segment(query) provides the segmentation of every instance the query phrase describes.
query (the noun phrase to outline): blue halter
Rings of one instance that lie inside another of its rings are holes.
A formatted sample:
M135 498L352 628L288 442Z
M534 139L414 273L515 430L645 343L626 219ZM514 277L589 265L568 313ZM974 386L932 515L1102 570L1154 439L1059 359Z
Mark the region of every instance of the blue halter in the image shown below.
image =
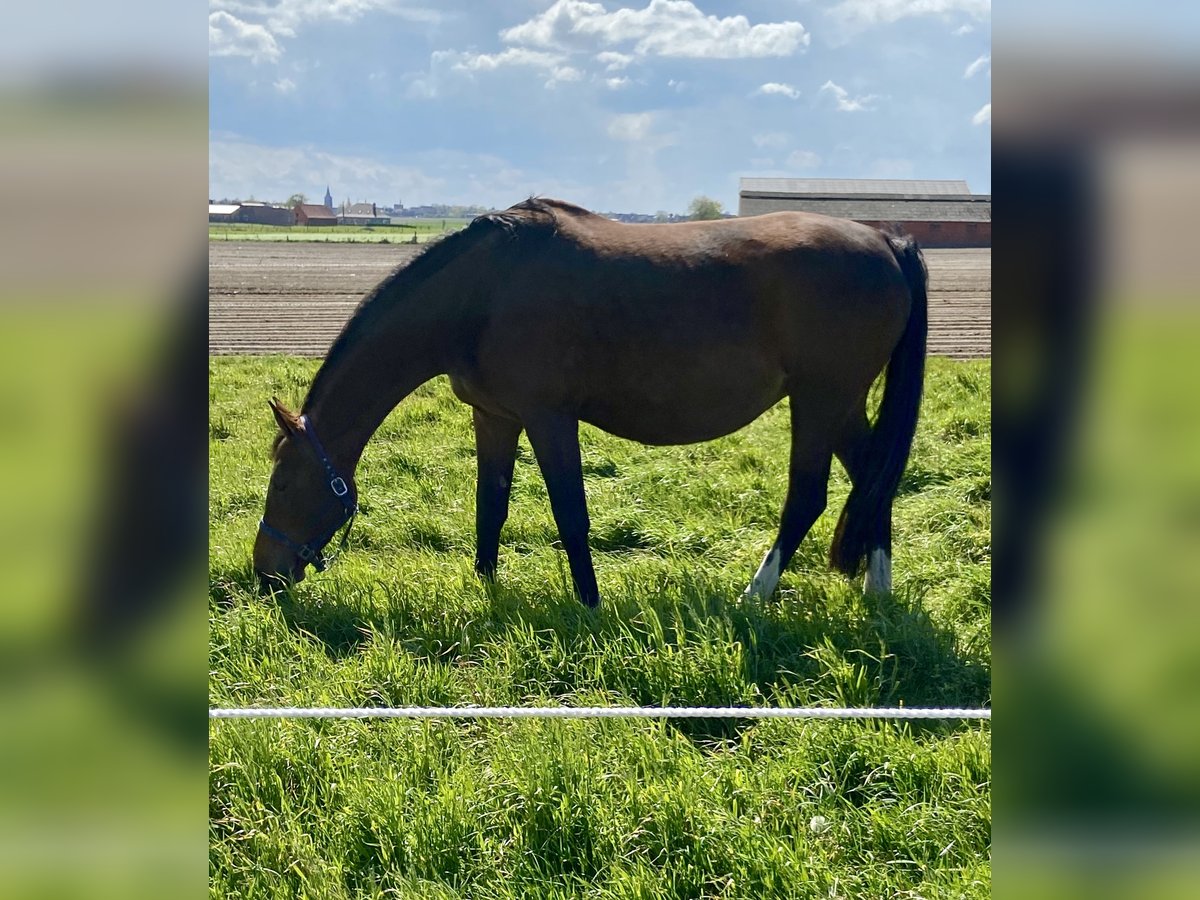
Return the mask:
M324 549L333 539L340 528L345 525L338 553L345 549L357 509L356 493L351 486L334 468L317 436L310 420L302 415L299 420L303 430L325 470L328 480L328 487L341 504L342 512L335 524L320 536L305 543L298 543L279 530L266 523L265 518L260 520L259 529L269 537L283 544L296 553L303 563L312 565L317 572L323 572L334 557L326 558L323 554Z

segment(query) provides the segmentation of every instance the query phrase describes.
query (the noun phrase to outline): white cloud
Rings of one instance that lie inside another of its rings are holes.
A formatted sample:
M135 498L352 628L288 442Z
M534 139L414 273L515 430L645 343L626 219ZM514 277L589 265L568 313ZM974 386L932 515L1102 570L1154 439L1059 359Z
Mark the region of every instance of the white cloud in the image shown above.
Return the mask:
M781 95L793 99L797 99L801 94L800 90L789 84L783 83L770 82L763 84L752 93L756 94L769 95Z
M982 70L986 68L990 76L990 54L983 54L968 66L965 71L963 77L967 79L971 78Z
M296 88L296 84L289 78L285 77L275 81L273 85L278 92L285 94L294 92Z
M210 8L217 10L225 10L243 17L252 17L261 21L276 35L294 36L298 28L310 23L327 20L353 22L373 12L385 12L413 21L435 21L442 18L437 12L408 3L403 0L277 0L273 3L262 0L210 0Z
M631 55L613 51L605 51L596 55L596 61L604 65L607 71L617 71L627 67L635 58Z
M498 53L492 54L442 54L444 58L456 58L452 69L465 72L492 71L505 67L520 67L544 70L548 76L543 85L550 90L560 83L578 81L583 78L583 72L576 68L565 64L565 57L560 54L546 52L519 47L510 47ZM434 53L435 61L438 53Z
M746 16L738 15L721 18L703 13L689 0L650 0L644 9L621 8L609 13L602 4L580 0L558 0L551 7L527 21L501 31L500 36L504 42L538 47L582 50L629 45L634 55L688 58L737 58L787 56L809 43L810 37L801 22L789 21L751 25Z
M560 83L578 81L582 79L583 75L581 71L570 66L560 66L553 69L549 78L543 85L548 89L552 89Z
M798 168L807 169L819 167L822 161L821 157L813 151L795 150L787 157L787 165L791 168Z
M972 118L972 123L976 126L991 122L991 103L986 103Z
M373 12L384 12L413 21L431 22L441 18L441 13L398 0L278 0L274 4L262 0L210 0L209 33L210 56L247 56L255 63L265 61L276 62L282 51L278 38L295 37L299 29L311 23L329 20L345 23L353 22Z
M787 144L789 139L787 134L780 132L765 132L752 135L752 141L756 147L782 148Z
M838 109L845 112L869 111L873 108L869 105L875 100L880 99L879 95L871 94L851 98L846 89L829 80L820 88L820 92L829 92L835 97Z
M952 35L960 37L972 33L975 29L971 24L967 23L954 30Z
M560 67L564 60L562 55L514 47L495 54L462 54L458 62L453 65L455 69L471 71L489 71L508 66L516 66L533 67L553 70Z
M404 76L405 88L405 96L410 99L431 100L437 98L443 94L444 83L447 78L447 73L463 60L463 55L455 51L435 51L431 54L428 70L409 73Z
M990 17L991 0L842 0L830 10L830 14L847 22L860 25L890 24L904 18L928 16L945 16L955 13L965 14L983 22Z
M261 62L276 62L282 51L272 34L262 25L244 21L224 11L211 13L208 22L210 56L239 56L248 58L256 65Z
M431 98L441 95L445 77L438 74L439 67L465 72L493 71L507 66L539 69L547 73L546 87L583 78L581 59L610 73L619 73L642 57L733 58L787 55L810 43L809 35L800 22L778 22L752 25L745 16L718 17L702 13L691 0L649 0L642 9L621 8L609 13L603 4L586 0L557 0L545 11L500 32L500 38L509 46L494 52L435 51L429 72L409 75L408 94L413 97ZM608 88L616 91L632 83L618 74L602 79ZM795 97L800 93L789 85L768 85L765 90ZM384 0L343 0L354 9ZM672 79L667 86L679 92L685 88L684 82ZM288 0L293 4L308 3L314 0ZM237 4L243 0L217 0Z
M654 123L654 114L650 112L617 114L610 120L607 130L608 135L617 140L636 142L642 141L647 138Z

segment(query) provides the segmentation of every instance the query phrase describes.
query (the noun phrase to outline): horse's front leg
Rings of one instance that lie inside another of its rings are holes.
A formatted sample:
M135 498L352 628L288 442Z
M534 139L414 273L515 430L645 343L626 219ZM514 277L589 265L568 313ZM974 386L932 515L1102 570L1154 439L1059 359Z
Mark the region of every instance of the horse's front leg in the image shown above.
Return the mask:
M555 414L543 414L526 420L525 425L531 444L546 483L554 517L567 555L576 590L582 603L593 608L599 605L600 599L588 543L589 521L584 490L578 432L578 420L570 416Z
M518 422L488 413L475 406L473 415L478 467L476 498L476 521L477 543L475 570L482 578L494 578L497 568L501 529L507 517L518 441L522 428Z

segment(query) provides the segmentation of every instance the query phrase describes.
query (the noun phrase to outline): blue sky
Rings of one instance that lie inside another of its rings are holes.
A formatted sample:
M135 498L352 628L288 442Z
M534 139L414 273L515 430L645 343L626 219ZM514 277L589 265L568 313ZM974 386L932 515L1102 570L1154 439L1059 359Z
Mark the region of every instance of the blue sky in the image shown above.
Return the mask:
M210 0L210 193L212 197L283 199L297 191L319 200L329 184L335 199L385 204L459 203L506 207L532 194L559 197L600 211L683 212L693 197L704 193L736 212L739 176L965 178L974 192L990 193L991 0L673 0L511 0L485 3L460 0Z

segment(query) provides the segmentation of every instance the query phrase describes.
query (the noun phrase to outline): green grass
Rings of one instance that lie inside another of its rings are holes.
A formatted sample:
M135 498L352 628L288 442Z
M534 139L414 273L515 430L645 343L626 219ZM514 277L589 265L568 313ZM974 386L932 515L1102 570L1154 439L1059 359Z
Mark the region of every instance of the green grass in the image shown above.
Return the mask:
M271 599L255 594L248 556L265 492L273 425L265 398L300 399L318 363L291 358L219 358L211 364L211 700L214 705L682 704L979 705L990 701L990 376L988 364L931 360L922 425L896 508L895 597L869 600L824 565L829 539L849 485L839 469L830 485L830 504L769 601L743 601L739 595L772 538L786 483L787 410L780 406L734 436L683 448L647 448L585 428L582 435L602 609L591 614L573 599L541 478L523 439L497 584L485 587L472 575L474 463L469 414L439 379L400 404L369 445L358 474L363 508L348 553L331 570ZM679 720L603 722L218 721L211 726L210 875L214 897L987 897L990 889L990 724Z
M371 242L394 243L426 242L465 227L471 219L457 218L438 219L413 218L396 220L390 225L363 226L341 225L326 226L282 225L266 225L242 223L209 223L209 241L231 240L242 241L248 240L298 242Z

